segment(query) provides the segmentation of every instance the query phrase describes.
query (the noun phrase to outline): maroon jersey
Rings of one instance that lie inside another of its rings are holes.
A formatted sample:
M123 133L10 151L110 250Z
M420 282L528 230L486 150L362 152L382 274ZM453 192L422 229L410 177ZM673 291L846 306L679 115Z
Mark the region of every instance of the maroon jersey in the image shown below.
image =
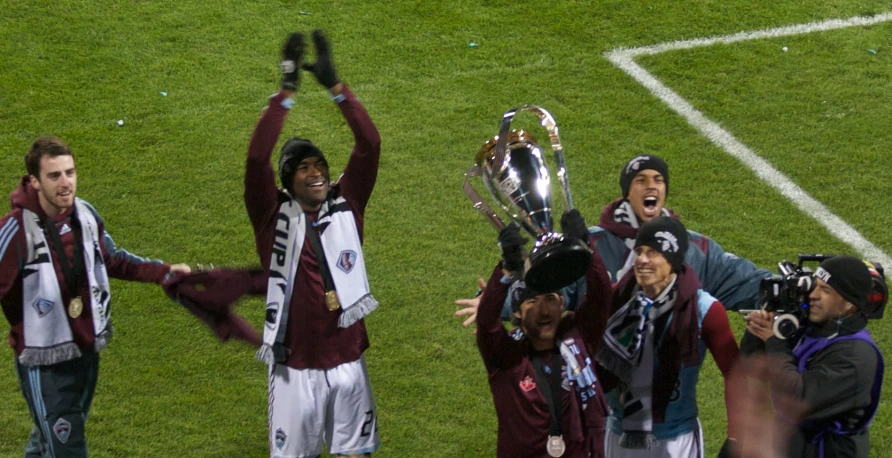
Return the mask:
M289 351L284 364L295 369L327 369L358 359L369 345L368 337L362 319L347 328L338 328L338 320L342 309L330 312L324 301L325 288L318 262L308 239L305 239L298 263L290 306L284 344ZM288 110L282 106L283 95L275 94L259 121L252 136L248 154L245 179L245 201L249 217L255 232L255 242L261 263L268 276L276 221L280 204L288 200L288 196L278 190L270 159ZM353 213L360 239L362 239L364 210L376 181L380 151L380 137L365 109L346 86L342 93L346 98L337 104L353 133L355 144L348 163L341 178L332 187L334 193L345 198ZM312 222L318 215L311 212L306 212Z
M500 314L509 286L501 282L501 268L496 268L482 296L477 317L477 342L487 370L498 420L497 457L532 458L548 457L546 449L551 415L540 384L531 360L531 347L519 332L509 333L502 324ZM562 319L557 331L556 345L563 344L571 350L579 370L573 378L568 380L566 360L562 362L561 419L562 436L566 445L565 458L603 457L604 420L607 412L602 390L594 375L595 355L606 325L611 289L609 278L599 256L595 252L592 266L586 274L588 292L585 301L576 314L568 314ZM549 362L548 358L560 357L556 353L539 354L546 366Z
M11 195L12 211L0 220L0 302L7 320L10 324L9 342L17 357L24 348L23 315L23 300L21 269L27 252L26 237L22 221L23 209L28 209L42 218L46 216L39 204L37 193L26 176L22 178L19 186ZM109 278L156 283L160 284L170 269L168 265L160 263L137 263L127 258L110 256L104 243L99 243ZM76 318L67 317L74 341L81 349L92 349L95 341L95 334L91 308L86 300L83 312ZM53 242L53 237L46 235L63 303L67 304L75 296L90 298L90 289L85 274L80 280L77 293L73 295L65 281ZM68 259L73 256L75 239L71 226L72 210L70 209L53 220ZM105 234L102 221L97 214L98 233Z

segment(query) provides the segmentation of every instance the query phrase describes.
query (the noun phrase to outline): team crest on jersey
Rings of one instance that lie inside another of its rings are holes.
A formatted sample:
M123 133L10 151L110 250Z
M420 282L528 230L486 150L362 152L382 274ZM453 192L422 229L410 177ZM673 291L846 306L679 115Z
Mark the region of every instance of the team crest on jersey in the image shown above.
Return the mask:
M276 321L279 311L279 302L273 302L268 304L267 304L265 321L267 326L271 329L275 326Z
M356 261L357 255L356 251L349 250L345 250L340 253L338 260L337 267L346 273L350 273L354 266Z
M275 441L277 448L281 449L284 447L287 437L283 430L280 428L276 430L275 435Z
M528 392L536 388L536 384L532 379L530 376L526 376L519 384L520 388L525 392Z
M71 426L69 422L62 418L59 418L53 427L54 433L60 442L66 443L70 435L71 430Z
M37 297L33 304L34 307L38 313L39 317L43 317L47 315L53 308L54 302L44 299Z

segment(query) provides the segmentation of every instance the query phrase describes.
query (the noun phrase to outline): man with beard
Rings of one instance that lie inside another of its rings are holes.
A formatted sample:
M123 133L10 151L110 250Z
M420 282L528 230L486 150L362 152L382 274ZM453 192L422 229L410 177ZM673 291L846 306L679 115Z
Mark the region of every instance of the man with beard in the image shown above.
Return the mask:
M534 292L521 281L514 283L509 297L508 287L513 281L511 274L519 269L523 262L521 248L525 242L516 225L510 225L501 231L499 239L504 259L494 270L482 295L477 331L477 343L487 371L498 420L497 456L507 458L576 457L604 457L603 439L606 410L600 385L596 382L594 360L601 338L611 291L610 283L600 258L595 252L585 277L589 293L586 301L575 314L563 315L565 298L557 292ZM517 327L514 332L507 332L500 319L500 310L507 297L512 307L512 321Z
M53 456L86 457L87 449L84 428L97 383L100 351L105 348L111 335L109 278L158 283L172 270L188 272L188 265L171 266L158 262L147 262L122 251L116 252L102 220L91 205L77 197L77 174L74 158L68 146L58 137L42 137L35 141L25 158L27 173L11 196L13 210L0 220L0 303L11 327L9 340L16 357L15 368L35 426L26 450L27 457Z
M262 346L256 356L269 365L269 419L270 457L319 457L325 442L331 455L370 455L380 445L374 399L363 353L370 346L363 319L379 305L369 291L362 247L364 212L376 181L380 152L380 137L368 114L347 85L337 79L327 38L318 30L312 33L317 55L316 63L300 65L304 54L303 34L291 33L282 50L283 83L259 119L250 142L245 173L245 203L255 234L256 248L268 277L266 319ZM270 158L297 89L301 68L311 73L322 86L327 89L353 133L354 147L342 176L331 184L329 166L321 150L307 139L294 137L284 142L279 160L279 178L282 188L277 189Z
M708 348L725 379L726 406L733 393L729 386L730 372L738 357L738 348L721 303L704 291L690 265L685 264L684 255L688 248L688 233L680 222L667 216L658 216L639 228L634 246L633 267L619 281L613 293L611 314L597 358L601 378L610 408L605 445L607 456L620 458L647 457L684 457L699 458L703 456L703 442L696 400L696 386L701 366ZM728 431L733 433L736 427L729 415Z

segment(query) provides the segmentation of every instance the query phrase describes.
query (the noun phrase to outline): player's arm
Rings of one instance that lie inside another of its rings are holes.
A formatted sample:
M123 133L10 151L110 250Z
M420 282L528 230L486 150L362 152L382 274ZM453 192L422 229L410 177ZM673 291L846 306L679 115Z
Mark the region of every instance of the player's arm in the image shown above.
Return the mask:
M729 310L759 309L758 298L759 286L762 279L770 277L772 273L766 269L759 268L749 260L725 251L720 245L710 238L697 233L691 232L692 245L702 249L705 257L705 264L702 277L703 288L716 298Z
M487 368L496 368L509 367L516 363L517 358L521 357L517 343L509 336L500 319L502 306L507 296L509 287L513 280L509 273L521 271L523 264L523 246L528 240L520 235L520 228L515 222L501 230L499 234L499 244L502 255L502 260L493 272L481 297L480 305L477 316L477 342Z
M152 259L139 256L129 252L125 249L117 247L112 237L107 230L103 230L102 235L102 243L106 251L112 259L125 259L133 264L141 264L145 263L152 264L165 264L162 260ZM181 272L187 274L191 272L191 268L186 264L172 264L169 269L173 272ZM98 223L104 227L104 221L92 205L87 202L83 202L90 211Z
M575 316L576 324L591 354L596 355L609 318L612 306L612 286L605 266L602 259L597 251L593 251L591 264L585 275L586 292L581 305Z
M292 98L299 84L300 62L303 56L304 46L302 34L295 33L289 36L282 49L282 64L283 78L281 90L270 98L269 104L260 117L251 138L248 150L246 165L244 198L249 218L256 233L268 224L273 224L278 206L278 198L276 181L270 159L287 115L294 102Z
M701 337L716 363L723 376L726 411L728 418L728 436L734 438L739 429L735 423L736 419L731 413L732 400L738 391L733 387L734 380L731 376L734 367L738 360L739 352L738 346L730 326L725 308L719 301L714 301L707 311L703 319L701 330Z
M317 62L304 64L303 68L312 73L317 81L328 90L332 98L336 103L354 135L354 146L349 160L342 177L339 181L342 195L351 201L358 211L363 212L376 182L380 153L381 138L365 108L356 98L348 86L339 80L336 73L329 42L321 30L315 30L312 35L317 57Z
M0 300L2 300L6 294L13 286L19 278L19 271L24 262L26 254L26 245L24 232L21 223L12 215L8 215L0 219Z
M483 291L478 309L476 338L479 349L485 365L489 368L499 368L508 366L517 356L513 350L512 343L516 343L511 338L502 323L500 315L502 304L507 296L508 289L512 280L506 276L500 263L494 270Z
M591 262L584 276L585 282L585 292L580 306L575 316L574 321L582 336L591 354L596 354L608 320L612 302L612 287L606 267L598 251L592 251ZM578 240L587 246L591 247L589 229L584 219L577 209L573 209L563 212L560 222L562 232L569 238Z
M151 263L133 262L125 256L113 257L106 248L105 243L99 243L100 253L105 263L107 272L109 277L123 280L140 282L161 284L166 276L171 270L171 266L163 263ZM99 227L100 233L104 233L104 227L100 222Z

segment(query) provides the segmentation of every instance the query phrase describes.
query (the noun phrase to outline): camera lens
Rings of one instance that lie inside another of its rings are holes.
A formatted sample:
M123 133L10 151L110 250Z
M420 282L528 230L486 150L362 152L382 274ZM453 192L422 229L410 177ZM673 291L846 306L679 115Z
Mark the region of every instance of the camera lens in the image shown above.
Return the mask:
M784 339L784 340L793 336L799 328L799 321L797 317L791 314L783 314L776 317L772 326L773 334L780 339Z

